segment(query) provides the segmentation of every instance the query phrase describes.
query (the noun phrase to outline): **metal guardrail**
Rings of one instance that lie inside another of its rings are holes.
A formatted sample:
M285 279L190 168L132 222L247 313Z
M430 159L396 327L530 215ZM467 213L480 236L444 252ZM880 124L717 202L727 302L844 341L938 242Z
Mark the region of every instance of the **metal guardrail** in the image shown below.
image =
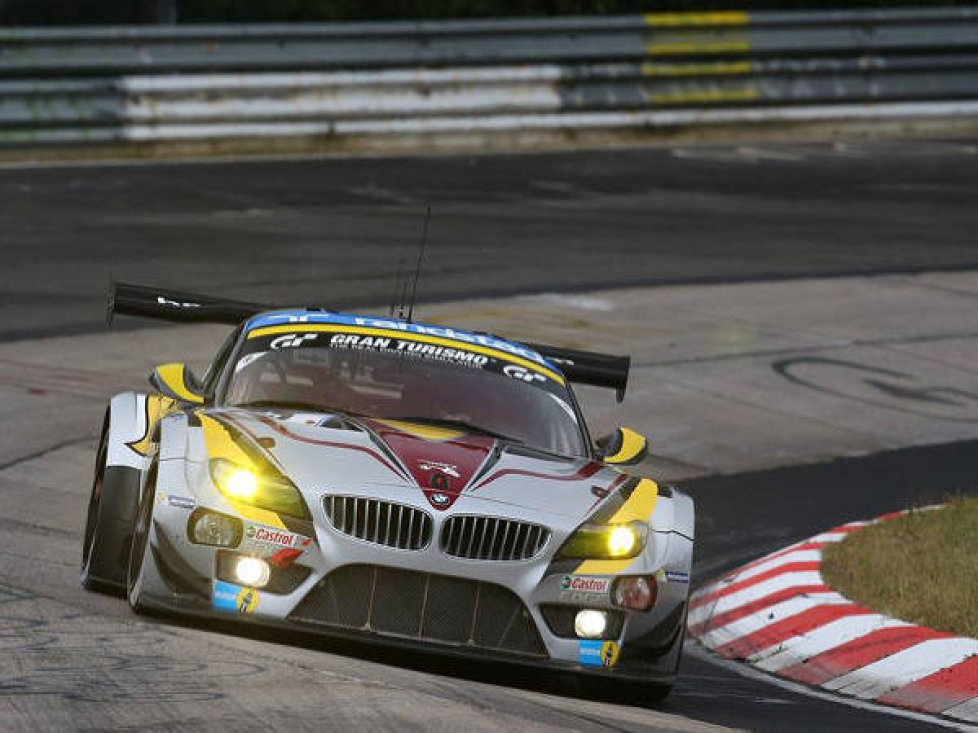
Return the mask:
M642 16L451 22L0 30L0 144L175 140L262 136L327 135L557 128L643 126L733 120L798 119L806 109L809 117L933 114L978 112L978 7L872 11L666 13Z

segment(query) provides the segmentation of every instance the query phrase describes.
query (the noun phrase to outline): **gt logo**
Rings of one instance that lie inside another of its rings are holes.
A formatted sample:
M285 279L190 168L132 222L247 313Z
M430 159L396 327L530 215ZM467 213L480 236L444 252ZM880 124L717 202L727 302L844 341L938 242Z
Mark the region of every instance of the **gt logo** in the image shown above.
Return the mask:
M506 376L520 380L529 383L536 381L545 381L545 377L539 374L534 373L521 366L510 364L503 367L503 372Z
M279 350L285 348L294 348L300 346L303 342L313 340L317 338L318 334L313 333L300 335L294 334L286 334L273 339L270 343L271 350Z

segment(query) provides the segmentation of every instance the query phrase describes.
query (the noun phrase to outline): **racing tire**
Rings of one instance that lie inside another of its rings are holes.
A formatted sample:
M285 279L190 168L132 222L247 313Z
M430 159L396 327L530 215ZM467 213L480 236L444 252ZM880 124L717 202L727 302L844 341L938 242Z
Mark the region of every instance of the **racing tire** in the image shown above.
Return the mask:
M128 603L134 613L142 615L148 611L144 604L140 599L145 571L155 496L157 473L157 464L153 463L148 473L146 484L138 509L133 529L126 576L126 595Z
M672 691L674 685L668 684L648 684L645 688L643 697L646 702L654 706L662 705Z
M666 684L648 683L644 685L643 696L644 701L654 706L658 706L662 705L671 693L674 686L673 684ZM687 608L683 615L683 618L678 640L678 651L674 674L678 678L679 671L685 639L686 633L688 613L688 598L687 601Z
M106 465L108 450L108 421L106 418L96 457L95 468L83 539L80 580L83 587L88 590L120 596L124 593L126 585L126 571L131 540L134 509L138 488L139 472L132 468Z

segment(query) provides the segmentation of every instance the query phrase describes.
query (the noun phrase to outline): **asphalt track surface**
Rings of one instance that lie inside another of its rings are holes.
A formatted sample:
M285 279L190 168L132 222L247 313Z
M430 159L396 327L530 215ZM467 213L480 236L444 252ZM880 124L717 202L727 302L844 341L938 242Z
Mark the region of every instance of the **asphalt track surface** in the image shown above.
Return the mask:
M413 252L424 204L434 207L428 263L421 288L424 299L654 283L730 281L820 275L975 268L978 250L974 245L977 155L968 141L737 146L481 158L453 157L0 170L1 340L101 330L100 305L109 277L279 301L312 299L346 307L387 302L398 260ZM756 473L698 479L683 486L698 500L696 581L705 581L727 568L838 523L943 498L956 489L978 486L977 442L966 442ZM930 729L927 724L808 696L739 674L698 654L685 655L680 684L662 710L698 720L762 731L905 731ZM338 651L392 665L400 678L412 670L492 684L486 706L508 705L507 714L539 722L548 712L506 693L507 688L634 705L634 690L579 686L498 667L462 670L441 660L398 655L352 647ZM273 637L301 648L318 648L309 639ZM609 721L577 718L574 726L601 728ZM438 693L458 699L473 692L447 686ZM261 631L240 634L268 639Z
M871 141L691 147L526 155L327 159L300 161L0 169L0 340L99 330L107 281L112 278L209 291L266 302L314 302L346 308L390 302L399 261L414 259L425 205L432 207L428 257L418 299L433 301L520 292L829 275L975 268L978 264L974 235L978 144L975 140Z

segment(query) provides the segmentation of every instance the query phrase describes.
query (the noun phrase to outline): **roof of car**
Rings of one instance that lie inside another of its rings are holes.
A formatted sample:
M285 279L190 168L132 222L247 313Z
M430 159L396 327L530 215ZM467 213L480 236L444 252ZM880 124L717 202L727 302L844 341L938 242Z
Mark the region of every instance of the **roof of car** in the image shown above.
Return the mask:
M301 309L291 309L261 313L249 319L245 324L245 332L277 326L294 326L297 330L307 325L346 327L388 334L419 335L446 339L460 345L471 344L503 351L535 362L560 372L559 367L528 346L488 334L425 323L409 322L403 319L363 315L347 314L321 310Z

